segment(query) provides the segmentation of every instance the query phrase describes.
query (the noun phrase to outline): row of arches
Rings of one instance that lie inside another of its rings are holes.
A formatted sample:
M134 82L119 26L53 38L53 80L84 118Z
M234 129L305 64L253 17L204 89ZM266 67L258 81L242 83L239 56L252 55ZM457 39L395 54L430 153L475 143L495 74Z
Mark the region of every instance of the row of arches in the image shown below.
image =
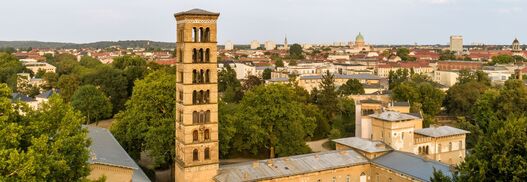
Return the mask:
M192 40L195 42L210 42L210 28L197 27L193 27L192 36Z
M420 146L418 149L418 153L421 154L423 154L428 155L429 153L429 146Z
M209 63L210 61L210 49L206 48L208 49L199 48L201 49L194 48L192 51L193 55L192 56L193 63Z
M205 148L204 153L204 159L206 160L210 160L210 148L206 147L208 148ZM199 161L199 151L198 149L194 149L193 152L193 161Z
M203 129L203 140L205 141L209 141L210 139L210 131L209 129L205 129L204 131ZM193 133L193 142L195 142L195 143L199 142L199 132L198 130L194 130Z
M194 111L193 114L193 124L197 124L210 123L210 110L206 110L208 111L198 111L200 112Z
M193 104L206 104L210 103L210 90L205 90L207 91L201 90L199 91L193 91L192 98Z
M193 70L193 74L192 83L210 83L210 70L208 69L206 70Z

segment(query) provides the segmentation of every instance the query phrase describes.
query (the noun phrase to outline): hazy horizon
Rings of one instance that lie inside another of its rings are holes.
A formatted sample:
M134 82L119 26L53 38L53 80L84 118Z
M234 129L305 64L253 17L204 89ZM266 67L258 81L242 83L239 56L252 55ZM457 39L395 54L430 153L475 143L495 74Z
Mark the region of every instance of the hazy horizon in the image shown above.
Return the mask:
M29 41L86 43L102 41L137 40L148 40L166 42L175 42L175 24L174 13L191 9L198 8L221 13L219 23L219 45L229 40L239 45L249 44L251 40L258 40L262 43L269 39L281 45L286 34L290 43L327 43L352 41L358 33L362 32L367 42L373 44L399 45L416 43L422 45L447 44L451 35L464 35L464 45L469 45L474 42L478 43L508 45L517 37L523 45L527 40L527 26L523 17L527 17L527 1L515 0L334 0L269 0L263 1L229 0L220 1L216 0L149 0L106 1L102 0L81 1L69 0L30 0L26 1L6 1L0 8L0 20L3 24L0 34L0 41Z

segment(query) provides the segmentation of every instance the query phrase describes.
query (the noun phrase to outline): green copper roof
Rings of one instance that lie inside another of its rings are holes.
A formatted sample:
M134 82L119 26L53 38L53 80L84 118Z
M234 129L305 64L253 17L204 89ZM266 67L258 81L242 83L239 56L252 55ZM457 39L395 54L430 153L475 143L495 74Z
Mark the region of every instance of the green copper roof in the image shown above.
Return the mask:
M356 42L360 41L364 41L364 39L363 35L359 32L359 33L356 37Z

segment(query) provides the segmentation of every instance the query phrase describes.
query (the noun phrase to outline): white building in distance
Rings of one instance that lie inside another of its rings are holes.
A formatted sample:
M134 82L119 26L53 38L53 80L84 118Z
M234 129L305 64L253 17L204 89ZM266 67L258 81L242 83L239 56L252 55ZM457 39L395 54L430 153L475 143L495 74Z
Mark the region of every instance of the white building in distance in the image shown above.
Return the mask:
M463 51L463 37L459 35L452 35L450 38L450 51L452 51L460 53Z
M234 48L234 43L231 41L227 41L225 44L225 50L233 50Z
M265 49L268 50L274 50L276 48L276 44L272 41L266 41L265 44Z
M258 49L260 47L260 43L256 40L252 40L254 41L251 41L250 45L250 49Z

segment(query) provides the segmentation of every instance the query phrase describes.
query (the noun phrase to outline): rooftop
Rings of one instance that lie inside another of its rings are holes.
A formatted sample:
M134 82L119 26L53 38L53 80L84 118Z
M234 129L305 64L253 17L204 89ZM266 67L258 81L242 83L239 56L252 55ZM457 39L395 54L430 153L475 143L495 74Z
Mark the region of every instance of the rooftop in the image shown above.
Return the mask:
M180 12L173 15L175 16L186 15L203 15L218 16L219 14L220 13L216 13L208 11L201 9L195 8L196 9L192 9L187 11Z
M377 165L405 174L413 178L416 178L423 181L429 181L433 174L434 169L437 171L442 171L443 174L447 176L452 177L452 173L448 165L432 160L428 160L421 157L417 155L400 151L392 151L373 160L372 162Z
M343 151L332 151L293 156L266 160L262 160L221 166L219 174L215 177L216 181L222 182L235 181L256 181L296 175L313 172L328 170L345 167L359 165L369 163L369 161L363 156L353 150L345 150Z
M332 140L334 142L363 151L370 153L372 153L383 152L392 150L389 146L384 143L380 141L374 141L357 137L351 137L347 138L343 138Z
M88 134L92 142L90 148L89 146L91 158L87 161L91 164L100 164L120 167L132 169L135 171L132 177L132 182L150 182L149 178L146 175L142 170L126 152L117 141L114 137L107 129L90 126L86 126L89 132Z
M468 131L448 126L444 126L436 127L431 126L431 127L417 130L413 131L418 134L433 137L440 137L456 135L471 133Z
M368 115L371 117L382 120L387 121L405 121L407 120L422 119L415 116L398 112L392 111L387 111L379 114L375 113L377 114Z

